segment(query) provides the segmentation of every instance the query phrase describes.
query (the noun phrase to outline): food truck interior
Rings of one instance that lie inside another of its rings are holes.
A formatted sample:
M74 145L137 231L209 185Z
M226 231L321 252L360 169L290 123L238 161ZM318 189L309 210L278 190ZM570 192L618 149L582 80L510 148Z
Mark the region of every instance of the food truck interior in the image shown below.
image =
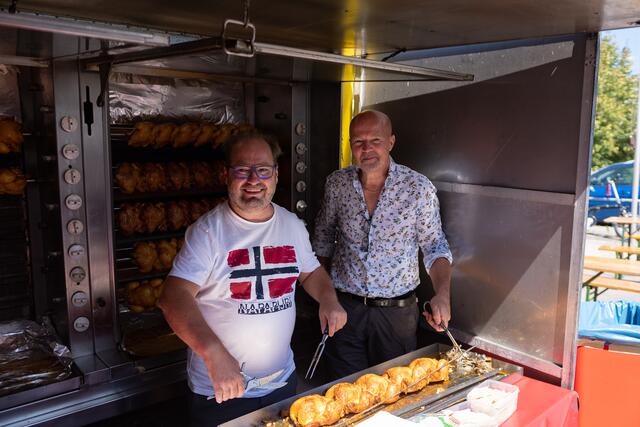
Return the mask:
M397 140L393 159L429 176L438 189L444 226L455 258L452 293L452 332L460 341L522 367L530 374L571 389L573 383L578 302L597 65L597 31L638 24L640 2L598 1L585 5L579 1L522 2L509 6L495 0L479 6L436 1L427 8L414 2L356 4L337 2L220 2L214 5L137 3L81 4L74 2L3 2L0 14L0 116L0 214L0 343L2 371L15 373L0 387L0 424L29 425L54 422L58 425L88 424L181 398L186 394L184 344L171 332L155 304L186 227L226 197L219 175L222 162L220 146L228 136L250 126L275 135L283 148L276 202L294 212L312 229L327 174L350 160L345 125L359 109L376 108L391 115ZM297 294L298 321L292 344L299 367L307 367L320 334L315 308L302 291ZM422 271L421 298L428 296L428 276ZM310 385L323 384L322 374Z

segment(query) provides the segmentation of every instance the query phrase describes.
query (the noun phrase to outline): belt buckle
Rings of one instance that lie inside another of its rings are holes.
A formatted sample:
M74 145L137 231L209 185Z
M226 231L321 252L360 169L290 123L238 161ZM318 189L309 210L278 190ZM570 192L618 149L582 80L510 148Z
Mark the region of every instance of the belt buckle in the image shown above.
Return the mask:
M367 306L367 297L365 294L363 301L364 305Z

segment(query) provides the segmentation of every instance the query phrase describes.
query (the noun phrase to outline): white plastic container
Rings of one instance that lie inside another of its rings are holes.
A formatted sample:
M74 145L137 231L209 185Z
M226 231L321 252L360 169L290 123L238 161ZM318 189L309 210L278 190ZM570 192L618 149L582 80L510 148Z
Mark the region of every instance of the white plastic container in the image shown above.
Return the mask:
M513 385L493 380L486 380L481 384L473 388L467 395L467 401L470 409L475 412L483 413L489 416L499 425L508 419L516 410L519 391L518 387Z

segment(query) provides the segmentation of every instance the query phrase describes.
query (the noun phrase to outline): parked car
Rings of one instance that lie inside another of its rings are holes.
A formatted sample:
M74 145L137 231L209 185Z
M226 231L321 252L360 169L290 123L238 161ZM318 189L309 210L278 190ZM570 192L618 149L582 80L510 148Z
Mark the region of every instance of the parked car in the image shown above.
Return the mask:
M632 194L633 170L633 161L628 161L610 165L600 169L592 173L590 181L588 211L588 225L590 226L597 223L601 223L606 217L623 215L630 211Z

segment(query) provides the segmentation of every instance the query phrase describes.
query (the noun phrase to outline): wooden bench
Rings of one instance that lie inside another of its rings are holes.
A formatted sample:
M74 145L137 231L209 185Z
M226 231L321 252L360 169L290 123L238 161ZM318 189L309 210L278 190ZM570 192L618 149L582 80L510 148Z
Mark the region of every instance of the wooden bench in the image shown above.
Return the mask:
M614 252L618 255L628 254L629 255L640 255L640 247L618 246L607 245L605 244L598 247L599 250Z
M584 274L583 277L583 286L587 287L587 294L591 291L592 293L593 301L596 301L598 296L605 292L606 290L611 289L630 292L640 293L640 282L637 282L626 280L599 276L593 279L593 275ZM605 288L600 291L596 288ZM589 299L589 295L587 295L588 299Z

